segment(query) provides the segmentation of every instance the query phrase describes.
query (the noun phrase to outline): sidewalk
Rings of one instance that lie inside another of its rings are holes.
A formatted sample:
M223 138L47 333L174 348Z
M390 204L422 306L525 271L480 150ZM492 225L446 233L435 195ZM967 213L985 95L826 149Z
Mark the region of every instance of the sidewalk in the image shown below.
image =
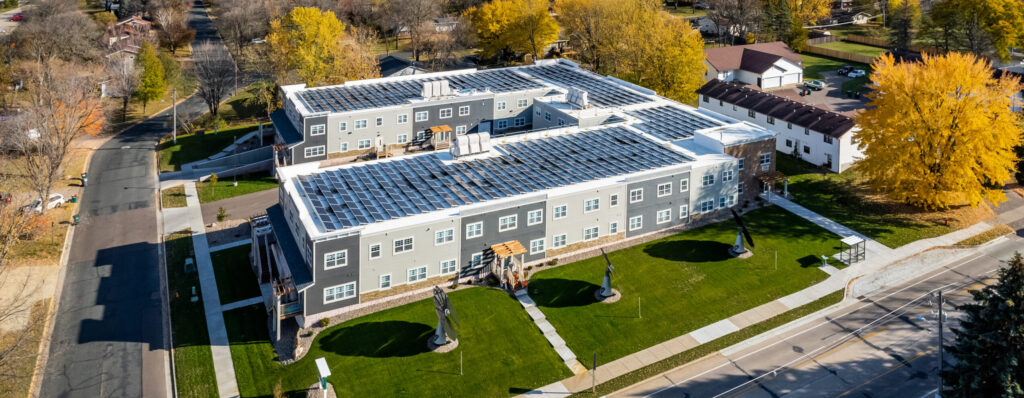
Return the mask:
M914 275L924 268L934 268L960 259L970 254L968 249L952 255L943 255L939 259L916 255L933 248L945 247L992 228L991 222L984 222L934 238L924 239L893 249L887 247L851 229L824 217L786 199L773 195L771 202L824 228L841 236L859 236L868 242L866 260L833 273L825 280L800 291L759 306L611 362L598 366L596 370L588 371L524 394L524 396L561 397L590 388L596 375L596 383L600 384L745 328L817 300L838 290L845 289L850 281L887 267L899 264L901 271L888 275L888 280L870 281L870 285L880 289L900 278ZM1019 212L1024 216L1024 207Z

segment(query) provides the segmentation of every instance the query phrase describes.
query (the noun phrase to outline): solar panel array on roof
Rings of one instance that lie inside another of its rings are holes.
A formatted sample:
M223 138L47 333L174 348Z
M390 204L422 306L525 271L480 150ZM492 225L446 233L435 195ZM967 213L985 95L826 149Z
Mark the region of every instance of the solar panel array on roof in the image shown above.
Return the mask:
M657 135L669 140L676 140L691 137L696 130L724 125L724 123L689 112L674 106L659 106L659 107L636 110L626 113L645 121L636 127L645 132Z
M596 105L602 107L621 106L652 101L650 97L645 96L616 84L611 83L575 68L559 64L555 65L531 66L522 68L521 70L532 75L555 83L565 87L577 87L588 92L589 100Z
M428 77L408 80L385 81L374 83L308 89L299 92L298 96L312 112L337 112L384 107L405 104L411 99L421 97L424 82L442 80L448 80L454 90L489 90L500 93L545 87L540 83L518 74L509 69L480 70L472 73Z
M334 230L388 220L462 205L490 200L681 163L688 160L684 155L660 145L620 126L604 129L508 144L500 147L508 154L481 159L444 164L436 153L354 167L330 170L297 177L298 191L312 203L314 217L320 220L326 230Z

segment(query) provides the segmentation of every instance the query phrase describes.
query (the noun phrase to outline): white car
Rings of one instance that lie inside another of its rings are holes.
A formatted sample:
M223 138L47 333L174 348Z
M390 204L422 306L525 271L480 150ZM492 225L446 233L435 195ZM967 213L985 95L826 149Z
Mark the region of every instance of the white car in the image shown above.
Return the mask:
M65 203L65 199L63 195L58 193L52 193L49 197L46 203L46 209L53 209L57 207L61 206ZM33 203L25 208L25 212L26 211L42 212L42 202L40 199L36 199Z
M862 69L855 69L847 74L848 77L853 78L866 76L866 71Z

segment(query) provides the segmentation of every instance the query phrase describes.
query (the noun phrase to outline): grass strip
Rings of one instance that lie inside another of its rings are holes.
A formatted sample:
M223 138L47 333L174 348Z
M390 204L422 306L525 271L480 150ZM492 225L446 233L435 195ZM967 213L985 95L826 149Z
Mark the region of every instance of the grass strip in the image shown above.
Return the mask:
M960 241L953 245L959 247L967 247L981 245L1001 236L1015 232L1014 229L1006 225L999 225L986 231Z
M178 185L161 191L161 202L163 208L177 208L186 207L186 195L183 185Z

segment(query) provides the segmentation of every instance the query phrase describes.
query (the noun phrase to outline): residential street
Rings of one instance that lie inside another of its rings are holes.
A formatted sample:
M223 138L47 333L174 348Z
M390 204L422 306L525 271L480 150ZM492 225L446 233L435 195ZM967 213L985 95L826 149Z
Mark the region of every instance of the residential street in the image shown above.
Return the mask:
M960 303L970 298L964 290L991 276L998 266L1020 248L1024 238L1012 237L984 248L978 253L905 284L865 299L854 305L811 320L791 332L745 348L716 354L673 370L613 394L619 396L698 397L731 396L792 396L796 397L811 396L920 397L937 388L937 306L928 293L942 288L953 302ZM950 311L946 321L955 322L957 314ZM947 326L945 336L949 342L953 337Z
M90 179L83 196L81 225L77 227L72 243L49 354L41 391L42 397L166 397L170 393L167 342L161 293L161 275L156 197L157 178L155 174L154 149L160 137L169 132L172 111L168 110L115 136L94 154L89 169ZM219 42L219 38L201 3L191 9L190 24L197 32L196 41L210 40ZM180 119L194 117L207 108L198 97L191 97L177 107Z

